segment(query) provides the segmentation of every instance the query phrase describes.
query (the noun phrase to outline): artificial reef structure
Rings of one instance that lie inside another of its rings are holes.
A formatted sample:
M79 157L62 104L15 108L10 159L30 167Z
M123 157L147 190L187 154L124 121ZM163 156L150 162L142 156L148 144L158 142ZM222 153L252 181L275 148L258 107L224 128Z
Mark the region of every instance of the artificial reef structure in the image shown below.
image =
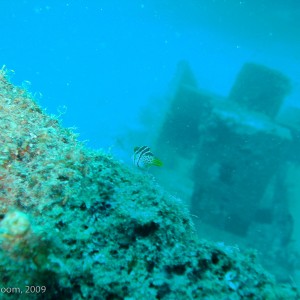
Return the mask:
M57 118L46 114L33 99L29 92L12 84L3 68L0 73L0 136L1 140L0 161L0 275L1 299L108 299L278 299L299 299L298 291L292 285L280 284L257 264L254 252L241 253L237 246L227 246L222 243L213 243L197 239L189 213L185 205L160 187L152 176L127 167L101 151L93 151L86 148L71 130L62 128Z
M191 187L185 191L179 190L183 198L189 203L192 214L198 216L194 219L199 235L218 240L222 237L227 241L238 243L244 248L252 247L258 250L263 265L273 272L279 280L288 281L299 271L299 249L295 246L293 234L295 228L294 223L297 218L289 204L289 190L287 182L287 174L291 164L299 165L299 142L299 127L293 129L277 119L285 99L292 87L289 79L281 72L256 63L246 63L240 71L227 97L222 97L198 87L196 79L187 62L180 62L178 69L176 87L169 101L169 107L163 121L157 140L166 168L177 174L177 181L185 181L185 185Z

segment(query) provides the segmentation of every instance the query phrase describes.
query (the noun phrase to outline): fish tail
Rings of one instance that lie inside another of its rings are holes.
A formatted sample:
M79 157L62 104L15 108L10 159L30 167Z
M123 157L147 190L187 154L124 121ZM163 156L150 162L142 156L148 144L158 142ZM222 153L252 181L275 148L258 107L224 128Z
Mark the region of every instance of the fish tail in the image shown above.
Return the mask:
M153 158L153 162L152 160L151 165L160 167L164 165L163 164L162 161L157 158Z

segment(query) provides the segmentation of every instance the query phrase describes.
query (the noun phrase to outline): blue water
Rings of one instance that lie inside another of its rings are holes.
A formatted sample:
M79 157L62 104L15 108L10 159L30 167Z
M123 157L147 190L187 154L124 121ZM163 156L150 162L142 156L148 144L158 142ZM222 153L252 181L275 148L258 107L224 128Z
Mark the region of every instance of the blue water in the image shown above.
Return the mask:
M12 82L29 90L40 105L52 114L59 115L65 127L75 127L82 141L92 148L117 149L114 153L118 158L130 160L134 146L149 145L160 158L159 147L155 148L155 137L166 114L166 106L178 64L182 60L187 61L198 83L199 88L223 97L228 95L241 68L248 62L260 64L282 72L292 83L292 91L286 98L282 108L300 107L300 0L155 0L65 1L1 0L0 5L0 69L4 64L10 72ZM290 156L282 163L289 173L285 180L291 182L282 193L288 191L282 199L284 210L273 218L279 232L269 232L285 245L281 247L276 241L260 242L259 230L257 240L263 253L265 244L279 251L275 253L271 266L281 281L288 281L290 271L296 273L296 258L285 259L284 255L289 252L289 246L300 247L299 238L294 245L294 237L299 235L299 218L299 180L299 111L292 110L295 114L297 131L294 142L298 148L293 155L294 165L290 166ZM162 159L165 167L150 171L165 188L179 188L175 192L189 203L194 187L196 191L195 202L201 199L201 189L197 192L197 186L202 184L195 175L187 174L186 159L180 162L169 153L172 169L166 171L169 157ZM230 186L235 165L214 163L214 156L203 178L216 177L223 174L223 184ZM225 240L217 231L206 231L202 217L191 211L198 225L199 235L208 239ZM223 197L227 200L219 207L234 207L239 198ZM272 213L281 211L274 204L277 200L272 199L271 205L264 203ZM230 192L242 191L246 194L253 191L232 185ZM243 239L256 240L252 230L253 235L249 237L242 231ZM185 149L191 144L186 135L177 139L186 138ZM251 160L237 159L238 170L243 171L238 163ZM197 137L200 122L194 120ZM230 236L226 242L239 243L240 239L232 240ZM294 280L300 286L299 270ZM274 189L274 198L281 189L281 184L278 189ZM265 208L258 199L257 208ZM244 181L255 181L254 175ZM260 222L248 220L250 225ZM240 225L233 222L231 229ZM267 163L271 153L266 152ZM266 189L272 180L271 174ZM225 197L228 189L224 189Z
M1 41L0 46L0 65L6 65L8 69L14 70L13 83L21 85L25 80L31 82L30 91L36 94L37 101L51 113L58 114L62 111L67 111L62 118L65 126L76 126L82 140L88 140L88 145L94 148L109 147L115 142L114 137L120 129L138 127L138 119L141 108L151 105L150 98L163 96L168 89L178 62L183 59L189 62L197 78L200 87L224 96L228 94L238 72L244 63L248 61L258 62L282 71L291 78L294 86L293 92L287 100L287 104L299 105L300 57L300 5L297 0L279 1L240 0L223 1L219 0L155 1L66 1L62 0L50 1L7 1L0 2Z

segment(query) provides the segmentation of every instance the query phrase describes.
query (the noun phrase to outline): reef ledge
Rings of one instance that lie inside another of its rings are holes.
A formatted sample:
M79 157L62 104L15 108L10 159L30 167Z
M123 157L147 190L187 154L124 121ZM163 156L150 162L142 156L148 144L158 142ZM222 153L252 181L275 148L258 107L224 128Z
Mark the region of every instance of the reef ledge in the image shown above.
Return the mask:
M207 299L299 299L299 292L290 284L280 284L257 264L254 252L241 253L238 248L197 239L188 210L180 201L162 189L150 175L141 174L123 165L107 154L86 148L71 130L63 128L57 118L46 114L33 99L29 92L12 84L8 77L4 68L0 72L0 136L1 140L0 161L0 277L1 299L11 299L12 293L15 299L124 299L128 300L141 299Z

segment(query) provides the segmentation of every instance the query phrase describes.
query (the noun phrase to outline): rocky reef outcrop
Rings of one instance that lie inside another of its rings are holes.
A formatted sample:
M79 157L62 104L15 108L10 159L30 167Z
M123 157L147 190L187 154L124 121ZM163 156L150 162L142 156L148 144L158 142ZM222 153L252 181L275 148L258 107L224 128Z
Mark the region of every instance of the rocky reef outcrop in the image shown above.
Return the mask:
M10 83L3 69L0 74L0 218L0 278L1 298L32 299L167 299L300 299L297 290L290 285L279 284L256 263L255 252L240 253L239 248L197 240L188 210L180 201L163 190L151 175L128 168L103 152L90 150L77 140L77 136L69 129L62 128L58 119L45 113L34 100L29 92Z

